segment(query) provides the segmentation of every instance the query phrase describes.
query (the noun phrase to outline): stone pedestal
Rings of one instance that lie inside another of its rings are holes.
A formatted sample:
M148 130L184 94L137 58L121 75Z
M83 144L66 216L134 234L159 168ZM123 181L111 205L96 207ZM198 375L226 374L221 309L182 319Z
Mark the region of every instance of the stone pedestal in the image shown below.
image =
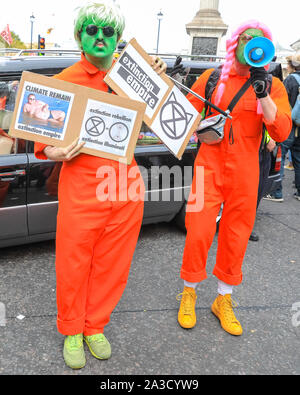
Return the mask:
M221 38L227 33L228 27L222 20L220 12L218 11L219 5L219 0L200 0L200 9L197 13L192 22L186 25L187 33L191 36L190 53L193 55L212 55L217 56L219 52Z

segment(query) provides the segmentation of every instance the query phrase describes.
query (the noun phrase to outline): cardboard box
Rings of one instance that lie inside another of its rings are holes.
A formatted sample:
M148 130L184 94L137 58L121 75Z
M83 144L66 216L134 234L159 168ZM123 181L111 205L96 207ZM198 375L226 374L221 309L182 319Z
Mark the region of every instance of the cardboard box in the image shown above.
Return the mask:
M29 72L23 72L16 101L15 108L9 133L10 136L24 139L59 147L66 147L79 137L79 143L84 141L85 145L80 152L100 157L124 162L128 164L132 162L135 148L146 108L146 104L126 98L52 78Z

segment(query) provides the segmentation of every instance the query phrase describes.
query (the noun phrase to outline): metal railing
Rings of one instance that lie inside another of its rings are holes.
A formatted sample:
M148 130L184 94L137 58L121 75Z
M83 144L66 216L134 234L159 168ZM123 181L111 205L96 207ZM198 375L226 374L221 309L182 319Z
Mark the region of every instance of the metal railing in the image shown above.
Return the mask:
M225 56L211 55L206 55L178 54L168 54L160 53L159 56L165 59L169 59L168 58L172 59L178 57L176 56L180 56L183 60L194 60L213 61L223 61L225 58ZM156 55L158 54L154 53L149 53L149 55L157 56Z
M58 56L75 55L80 56L81 51L78 49L22 49L8 48L0 49L0 56L4 56L16 58L28 56L32 56L34 55L39 56L41 53L47 56ZM220 62L226 57L214 55L196 55L180 54L160 53L159 56L165 59L174 59L178 56L181 56L183 60L188 60L218 61ZM148 54L155 56L158 54L153 53Z
M70 50L66 49L67 50L59 49L23 49L7 48L3 48L5 49L0 49L0 56L4 56L16 58L35 55L38 56L42 53L46 55L47 56L59 55L60 56L65 55L69 55L74 54L80 56L80 52L81 53L79 49Z

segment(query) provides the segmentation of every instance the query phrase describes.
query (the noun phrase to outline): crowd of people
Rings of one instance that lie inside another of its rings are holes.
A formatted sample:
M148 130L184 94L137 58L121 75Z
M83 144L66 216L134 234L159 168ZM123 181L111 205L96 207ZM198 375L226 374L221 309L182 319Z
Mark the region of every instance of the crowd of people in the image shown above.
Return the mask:
M292 124L290 106L295 98L295 90L292 74L284 84L274 76L270 90L267 67L249 67L243 52L247 43L254 38L265 37L272 41L272 35L267 26L257 21L250 21L241 25L227 42L227 57L211 100L215 104L226 111L236 93L242 91L239 100L232 113L232 120L226 120L223 140L215 145L201 144L194 166L204 167L204 207L199 213L188 209L192 204L198 181L196 172L193 180L186 218L187 235L180 276L184 284L178 316L178 322L182 328L189 329L195 327L197 321L195 308L199 284L207 278L206 267L207 256L215 234L216 219L223 204L223 212L219 230L216 264L213 273L217 277L216 298L211 307L212 312L217 316L223 329L235 337L243 334L243 328L233 312L234 304L231 298L234 288L242 283L243 276L242 267L247 246L255 221L260 170L258 156L265 124L270 138L266 143L270 151L277 142L291 149L294 168L299 170L299 139L297 129ZM100 204L95 192L100 180L96 176L97 169L103 165L112 167L117 175L124 177L136 163L120 168L120 164L111 160L90 156L79 152L83 146L76 141L65 149L35 143L35 155L40 159L49 159L63 163L59 183L59 208L57 224L56 253L57 297L57 328L65 337L63 353L65 363L73 369L84 368L86 361L83 340L96 359L108 359L111 355L111 345L103 333L112 312L119 301L125 288L143 217L143 202L132 198L125 201L104 201ZM108 92L104 77L112 64L115 49L124 29L125 21L119 7L115 3L104 0L99 3L88 3L79 10L75 23L74 36L82 52L80 61L58 74L55 78ZM203 73L191 89L204 97L206 84L213 70L209 69ZM158 57L153 57L152 68L160 74L166 71L166 64ZM200 113L203 108L203 103L191 94L186 97ZM300 65L297 59L292 59L291 64L297 72ZM296 177L297 197L300 191L300 180ZM128 178L128 189L134 180ZM285 142L293 139L293 144Z
M293 170L295 174L295 178L294 182L296 191L295 190L294 197L300 202L300 126L293 121L292 128L288 139L281 143L282 154L281 171L280 169L281 176L281 180L283 180L285 169ZM294 108L299 94L300 80L300 55L295 55L287 57L288 67L288 76L284 81L284 85L287 91L290 105L291 108ZM268 194L264 199L275 202L284 202L282 181L277 189L272 194Z
M285 170L293 171L294 175L293 185L290 186L295 189L293 197L300 201L300 136L299 131L300 127L293 121L291 132L287 140L279 144L267 135L267 139L263 147L264 149L260 151L260 176L257 207L257 209L262 199L273 202L284 203L283 190L283 182ZM300 82L300 55L295 55L287 57L288 68L287 69L288 76L284 79L283 83L287 91L291 109L295 106L300 86L296 79L298 74ZM268 178L271 166L271 158L268 152L273 152L277 145L281 147L281 156L280 179L278 183L277 188L270 193L266 193L267 179ZM259 235L253 231L250 236L250 240L255 242L259 241Z

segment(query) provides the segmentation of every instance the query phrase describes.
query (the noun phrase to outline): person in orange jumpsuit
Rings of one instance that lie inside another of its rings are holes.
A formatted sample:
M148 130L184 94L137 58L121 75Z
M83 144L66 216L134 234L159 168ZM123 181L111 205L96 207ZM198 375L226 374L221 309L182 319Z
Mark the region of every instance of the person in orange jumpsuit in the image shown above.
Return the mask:
M110 315L119 301L125 288L143 217L143 199L137 198L144 195L144 185L135 160L130 166L114 161L79 153L84 144L78 144L78 140L66 148L58 148L35 143L35 154L37 158L63 162L58 187L59 208L57 222L56 251L57 302L58 313L57 318L58 331L66 336L63 353L66 364L73 369L82 368L86 362L83 344L84 339L93 356L99 359L108 359L111 355L111 347L103 332L110 319ZM54 77L66 81L107 92L109 88L103 80L113 61L113 55L124 28L124 18L118 6L111 2L103 1L99 3L90 3L80 9L75 24L75 37L82 51L81 60ZM141 182L140 191L124 200L124 190L126 183L119 182L127 178L127 192L133 183ZM156 56L153 60L153 67L159 74L166 70L166 64ZM134 169L135 178L129 177L129 172ZM107 188L100 187L107 180ZM114 179L116 185L110 185Z
M291 115L287 95L283 85L279 79L273 77L271 91L268 95L267 72L263 67L253 68L247 64L244 55L244 48L248 41L255 37L264 36L271 40L272 34L265 25L256 21L249 21L239 27L227 44L227 55L219 81L211 100L223 110L227 110L231 100L250 77L251 85L233 109L232 120L227 119L224 129L224 138L220 143L213 145L201 144L195 163L195 169L191 192L187 207L186 222L187 234L180 277L184 280L184 285L178 317L179 324L188 330L196 325L195 303L197 298L196 285L207 278L206 268L207 256L216 232L216 220L222 204L224 205L219 230L217 256L213 273L218 279L218 296L211 307L212 311L218 318L223 329L229 333L238 336L242 334L243 330L233 311L233 302L231 298L233 288L242 282L242 265L250 235L255 221L259 176L259 149L262 139L263 122L267 127L268 131L273 140L280 142L285 140L291 127ZM206 70L191 89L204 98L206 82L213 70ZM202 191L204 195L204 205L201 211L193 212L194 197ZM198 111L202 111L204 104L189 93L188 98ZM203 189L201 187L200 172L196 172L197 167L204 167ZM261 90L256 89L256 82L260 83Z

